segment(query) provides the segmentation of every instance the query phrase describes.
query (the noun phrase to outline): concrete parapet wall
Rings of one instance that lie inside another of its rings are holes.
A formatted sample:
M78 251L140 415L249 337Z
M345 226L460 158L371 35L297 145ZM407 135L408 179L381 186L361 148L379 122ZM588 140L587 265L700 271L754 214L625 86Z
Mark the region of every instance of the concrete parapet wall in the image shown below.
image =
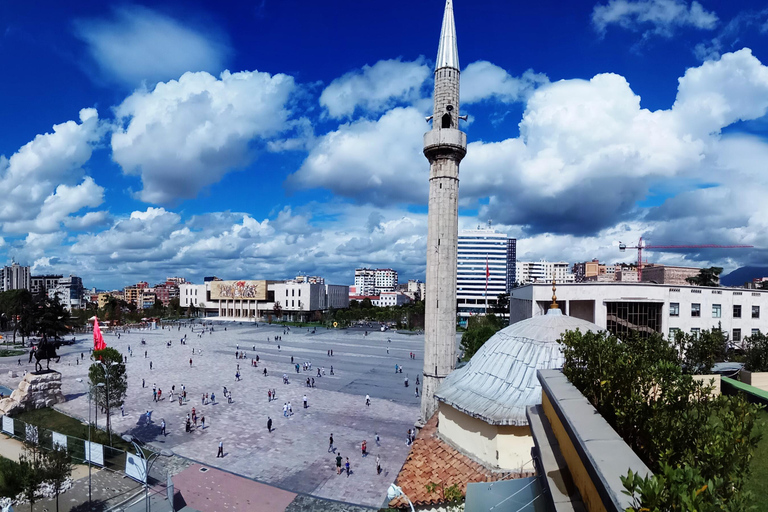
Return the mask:
M565 377L559 370L538 370L538 377L542 387L542 408L551 427L574 483L578 489L586 509L590 512L622 512L631 505L631 497L624 495L620 477L626 475L628 469L643 476L652 475L651 471L600 415L588 401Z

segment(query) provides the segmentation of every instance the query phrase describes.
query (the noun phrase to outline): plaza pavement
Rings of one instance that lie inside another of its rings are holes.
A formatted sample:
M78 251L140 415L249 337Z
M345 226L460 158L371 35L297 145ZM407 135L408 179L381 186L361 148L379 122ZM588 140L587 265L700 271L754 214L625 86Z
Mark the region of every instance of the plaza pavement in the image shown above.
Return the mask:
M201 326L151 330L135 330L118 336L105 333L106 343L127 356L129 344L134 353L127 360L128 388L124 417L117 408L112 415L113 431L132 434L158 448L168 448L178 455L292 491L376 508L384 504L387 486L393 482L407 455L406 435L419 416L419 399L414 394L415 377L422 372L423 336L373 330L365 337L363 329L333 330L319 329L313 334L305 328L293 328L284 335L283 327L248 323L214 322L214 331L198 336ZM51 366L62 373L62 389L69 400L56 408L79 418L88 418L88 403L85 388L76 378L87 380L88 356L93 338L80 335L77 345L61 347L62 362ZM9 378L8 370L33 370L24 357L20 368L16 358L0 358L0 383L15 389L21 377ZM351 460L351 476L336 476L334 454L328 452L328 436L333 433L336 450ZM185 433L184 420L193 407L206 421L206 427ZM167 399L173 384L178 392L185 384L188 401L182 406ZM312 371L297 374L290 362L291 355L297 363L312 361ZM217 404L201 405L202 393L216 393ZM162 400L156 404L152 399L152 384L162 390ZM283 417L282 406L290 400L294 416ZM359 444L366 439L370 456L362 458ZM234 403L227 403L222 392L225 385L232 393ZM219 440L224 442L225 458L216 458ZM277 389L277 399L268 403L267 388ZM375 456L380 455L383 473L376 475ZM160 435L160 419L166 420L168 436ZM153 422L147 425L141 415L151 409ZM237 346L247 354L247 359L234 359ZM315 377L315 389L305 387L306 377ZM266 432L267 416L273 419L273 433ZM259 368L251 368L251 358L260 357ZM85 356L84 364L74 364L81 351ZM403 374L395 374L395 363L404 366ZM306 392L309 408L303 410L302 397ZM365 407L365 394L371 395L371 407ZM243 380L235 382L237 363ZM318 378L316 368L325 367L325 375ZM380 434L381 446L375 446L375 432ZM281 382L284 372L290 379L288 386ZM404 388L403 377L409 376L410 387ZM98 424L103 427L106 419L99 413ZM186 334L186 346L178 341ZM329 349L334 351L334 357L326 356ZM275 335L282 336L282 341L274 341ZM333 364L335 376L329 375Z

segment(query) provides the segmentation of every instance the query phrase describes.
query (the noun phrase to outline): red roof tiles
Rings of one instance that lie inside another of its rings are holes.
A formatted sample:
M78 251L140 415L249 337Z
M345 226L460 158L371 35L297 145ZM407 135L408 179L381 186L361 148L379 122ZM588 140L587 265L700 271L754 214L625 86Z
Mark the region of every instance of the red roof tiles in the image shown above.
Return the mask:
M415 505L436 505L444 502L441 489L447 489L456 483L465 496L467 483L478 482L488 482L534 476L529 472L514 472L493 471L467 457L437 437L438 414L436 413L419 432L407 458L395 482ZM400 497L390 501L389 506L393 508L408 508L407 501ZM426 489L429 483L438 484L438 489L430 493Z

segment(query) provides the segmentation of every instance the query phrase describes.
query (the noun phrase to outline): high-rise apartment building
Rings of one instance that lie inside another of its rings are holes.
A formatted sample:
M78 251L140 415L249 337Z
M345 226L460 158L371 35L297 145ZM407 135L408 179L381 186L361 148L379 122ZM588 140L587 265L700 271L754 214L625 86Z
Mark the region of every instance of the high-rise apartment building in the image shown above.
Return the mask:
M369 296L378 295L383 292L395 291L398 284L398 275L397 271L387 268L376 269L362 268L355 269L355 279L354 284L355 290L355 294L359 296Z
M13 260L11 266L4 266L0 272L0 291L8 291L18 289L24 289L31 290L31 275L29 266L21 266Z
M52 299L56 298L70 311L74 309L80 309L85 307L87 300L85 296L85 290L81 278L76 276L70 275L70 276L59 279L57 284L47 290L48 297Z
M551 282L554 278L559 283L570 283L575 282L575 275L569 271L570 265L566 262L551 262L544 260L533 262L516 261L516 280L518 284L523 284Z
M392 269L387 268L385 269L376 269L374 277L374 285L377 293L396 291L395 290L398 284L398 272Z
M48 290L58 285L60 280L63 278L63 275L41 275L37 276L31 276L31 291L33 295L38 295L43 296L47 295Z
M486 314L486 298L488 310L492 310L497 304L499 294L508 293L515 281L516 239L510 238L505 234L489 228L485 229L478 228L474 230L462 230L458 236L457 269L457 313L462 320L477 314Z

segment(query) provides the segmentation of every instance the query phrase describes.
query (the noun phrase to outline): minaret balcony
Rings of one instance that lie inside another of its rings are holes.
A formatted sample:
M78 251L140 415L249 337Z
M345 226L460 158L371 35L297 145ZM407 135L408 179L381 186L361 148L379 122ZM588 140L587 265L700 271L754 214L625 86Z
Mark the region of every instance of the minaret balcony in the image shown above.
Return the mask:
M460 160L465 156L467 147L466 134L458 129L450 128L439 128L428 131L424 135L424 147L423 152L428 159L436 158L442 156L451 156L451 153Z

